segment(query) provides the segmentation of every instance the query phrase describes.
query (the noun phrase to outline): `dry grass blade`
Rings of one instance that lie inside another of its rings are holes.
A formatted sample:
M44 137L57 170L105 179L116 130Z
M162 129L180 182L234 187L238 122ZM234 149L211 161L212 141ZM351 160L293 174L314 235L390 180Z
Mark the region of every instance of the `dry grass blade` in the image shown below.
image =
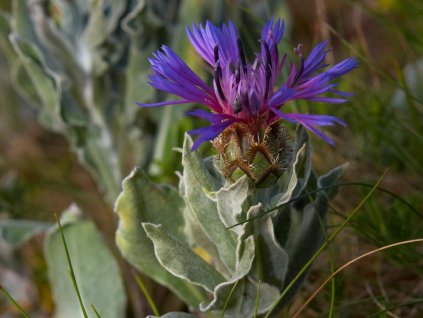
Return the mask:
M287 285L278 298L269 310L265 316L265 318L268 318L279 303L285 296L295 283L305 272L311 265L314 261L327 247L345 227L350 221L354 216L361 208L377 188L387 173L388 169L386 169L382 175L376 183L368 193L351 213L344 221L330 236L321 246L316 252L306 263L298 272L288 285Z
M307 306L311 301L326 285L333 277L346 268L356 262L366 257L385 250L398 246L415 243L419 243L423 242L423 238L419 238L421 239L416 239L399 242L388 245L382 247L368 252L348 262L339 268L326 279L317 289L306 301L291 318L295 318L299 317L299 315Z

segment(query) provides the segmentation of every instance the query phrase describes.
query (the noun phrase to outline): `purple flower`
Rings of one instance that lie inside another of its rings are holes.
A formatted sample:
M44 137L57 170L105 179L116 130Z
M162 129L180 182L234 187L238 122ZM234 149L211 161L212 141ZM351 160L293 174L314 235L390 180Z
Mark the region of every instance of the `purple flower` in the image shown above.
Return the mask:
M272 17L265 25L259 41L260 49L252 64L248 63L237 30L231 21L219 28L207 21L206 25L193 26L185 30L194 48L211 67L213 71L213 87L209 86L192 71L175 52L165 45L149 59L154 73L149 76L150 84L157 89L179 96L181 99L150 104L137 103L139 106L148 107L189 103L193 102L207 106L211 112L199 109L186 113L210 121L210 126L192 130L188 133L198 136L193 146L193 150L206 141L212 140L234 123L246 124L252 132L257 132L275 121L282 119L292 122L299 123L332 145L333 141L316 127L338 124L345 125L341 120L333 116L307 114L285 113L281 111L282 106L292 100L306 100L330 103L342 103L349 94L336 90L336 85L331 81L356 68L358 63L355 59L349 58L325 70L328 65L324 62L328 50L326 41L318 44L312 51L308 57L304 57L301 44L294 51L299 57L299 63L290 62L288 77L284 83L275 89L277 82L285 65L287 54L280 56L277 46L283 36L284 22L279 19L275 21ZM329 92L338 97L324 95Z

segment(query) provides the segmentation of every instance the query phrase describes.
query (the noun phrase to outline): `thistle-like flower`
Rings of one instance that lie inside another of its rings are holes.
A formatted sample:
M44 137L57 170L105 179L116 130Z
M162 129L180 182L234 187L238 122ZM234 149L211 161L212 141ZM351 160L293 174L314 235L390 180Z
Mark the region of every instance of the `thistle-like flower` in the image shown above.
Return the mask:
M301 44L295 49L299 62L290 62L288 76L283 84L277 84L286 62L287 54L280 55L277 46L283 36L284 24L281 20L272 18L265 24L259 41L260 49L252 64L248 63L238 32L231 21L219 28L208 22L204 25L187 27L186 32L194 48L213 69L213 87L209 86L192 71L173 50L164 45L150 60L154 72L150 76L150 85L158 89L178 96L182 99L150 104L137 103L141 106L148 107L189 103L195 103L207 106L211 110L196 109L186 114L210 121L210 126L188 131L189 134L198 136L192 148L193 151L204 141L211 141L217 151L222 173L230 180L234 181L245 173L258 185L266 185L282 174L289 159L289 144L281 124L284 120L298 123L333 145L332 140L316 127L338 124L345 125L343 121L333 116L308 114L286 113L280 110L288 101L300 99L328 103L342 103L349 94L335 89L336 85L331 81L357 67L357 60L349 58L327 69L324 60L328 51L326 42L319 43L312 51L308 57L304 57ZM326 93L339 96L321 96Z

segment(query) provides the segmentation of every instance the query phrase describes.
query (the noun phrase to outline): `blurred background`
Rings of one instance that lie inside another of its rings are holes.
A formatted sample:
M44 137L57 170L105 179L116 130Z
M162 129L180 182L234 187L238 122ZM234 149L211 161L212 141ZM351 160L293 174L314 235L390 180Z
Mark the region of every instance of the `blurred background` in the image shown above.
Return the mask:
M120 182L136 165L144 168L156 182L177 184L176 170L181 170L180 155L172 149L181 146L184 132L204 124L183 116L195 104L150 110L137 108L134 101L157 102L168 97L148 87L149 56L163 44L170 46L206 81L212 76L186 39L184 27L209 20L218 25L230 19L235 22L251 57L257 49L261 26L272 16L284 18L286 25L285 34L279 49L292 55L292 49L301 42L307 54L319 41L326 40L332 49L327 60L331 64L351 56L361 61L359 68L343 77L339 87L354 94L345 105L329 105L304 102L287 105L286 109L334 115L347 122L348 127L333 127L325 130L336 142L335 148L312 135L314 169L320 174L347 161L351 164L343 182L355 184L342 186L332 205L329 230L339 224L360 201L387 168L387 174L381 185L386 191L376 191L326 253L321 256L310 274L310 280L292 306L296 308L337 267L369 250L401 241L423 237L423 36L423 0L306 0L302 1L204 0L50 0L0 0L0 222L0 284L34 317L50 317L55 312L44 253L45 229L55 222L55 218L74 201L97 226L120 266L128 293L127 317L142 317L152 312L134 282L130 267L121 258L114 244L116 217L113 212L113 203L120 190ZM327 317L330 300L335 300L335 317L366 317L382 311L378 317L417 317L423 310L423 246L415 244L379 253L356 263L337 276L335 289L324 288L308 307L303 317ZM169 291L142 277L161 311L187 310ZM0 293L0 317L20 317L16 308ZM200 149L205 154L213 154L208 144ZM22 221L16 229L6 221Z

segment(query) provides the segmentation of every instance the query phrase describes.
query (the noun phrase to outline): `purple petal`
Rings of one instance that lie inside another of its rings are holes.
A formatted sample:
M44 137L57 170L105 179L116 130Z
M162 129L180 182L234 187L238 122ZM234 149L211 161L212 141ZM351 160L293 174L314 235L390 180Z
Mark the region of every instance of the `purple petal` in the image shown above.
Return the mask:
M327 64L323 64L325 58L327 54L328 50L325 51L325 48L328 42L324 41L316 45L310 54L304 62L304 72L302 76L302 77L306 77L312 74L318 70L326 66L327 66Z
M137 105L141 107L152 107L163 106L181 104L186 104L191 102L188 100L170 100L172 101L167 101L155 103L142 103L136 102Z
M311 131L315 134L320 137L328 143L333 146L335 146L335 144L332 139L325 134L321 131L310 125L302 122L301 124L306 128Z
M297 122L299 123L312 132L323 139L330 144L334 146L334 142L325 134L321 131L317 129L313 126L332 126L336 123L340 124L344 126L347 125L343 121L333 116L321 115L297 114L283 113L277 110L274 110L275 114L284 119L290 122Z
M220 111L221 108L214 94L214 91L191 70L174 51L164 45L161 51L156 52L150 60L154 74L149 75L150 80L149 84L157 89L170 93L180 97L184 100L207 105L216 111Z
M349 72L355 68L358 67L358 63L356 59L352 58L348 58L343 61L335 65L325 72L329 75L331 79L336 78L345 74Z
M287 113L280 113L282 114L284 119L289 119L289 121L304 123L311 125L322 126L332 126L336 124L340 124L344 126L346 126L345 122L334 116L326 115L305 114Z
M272 45L276 45L279 43L283 36L284 30L284 22L283 20L282 22L280 18L278 18L275 23L274 18L273 16L272 18L267 21L262 30L261 39L261 40L266 42L269 46L270 48Z
M229 114L221 114L211 113L202 109L196 109L187 112L184 114L188 115L193 116L204 119L212 123L219 123L223 121L224 120L233 118L233 116Z
M193 151L197 149L203 142L212 140L215 138L226 128L236 121L238 121L234 118L232 118L220 123L214 124L210 126L196 129L188 131L188 134L193 135L199 135L199 136L192 146L191 151Z
M285 84L274 93L269 102L269 106L272 108L277 107L279 107L291 99L292 99L295 94L295 90L293 89L288 89Z
M219 46L220 64L223 69L227 64L236 62L238 58L238 54L237 43L238 33L234 25L230 20L228 24L223 24L221 28L214 26L211 22L207 21L205 27L202 25L197 26L193 23L190 30L187 26L186 31L187 35L191 43L195 49L206 62L213 66L215 65L214 54L214 48L217 44Z

